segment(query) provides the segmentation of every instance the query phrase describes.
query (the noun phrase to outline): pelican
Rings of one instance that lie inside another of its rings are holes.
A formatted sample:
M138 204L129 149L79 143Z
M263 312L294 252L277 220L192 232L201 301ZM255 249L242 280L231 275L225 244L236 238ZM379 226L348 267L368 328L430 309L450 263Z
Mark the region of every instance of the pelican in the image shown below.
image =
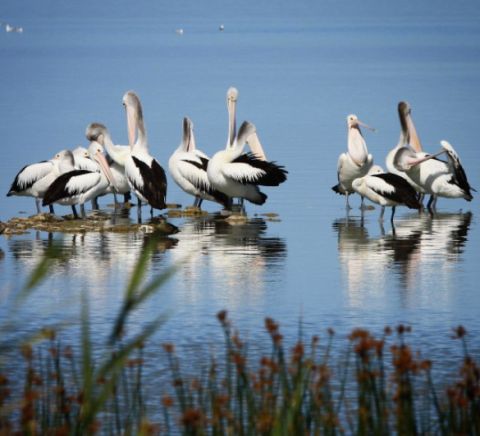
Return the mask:
M241 126L237 136L234 136L234 123L229 122L229 136L225 150L217 152L210 161L207 170L208 178L213 188L219 190L231 198L236 197L247 200L255 204L261 205L265 203L268 196L261 192L258 186L277 186L285 181L287 172L284 167L271 162L260 159L252 153L243 153L244 146L248 138L255 133L256 129L254 125L246 121Z
M376 203L382 206L382 210L379 219L382 222L386 206L392 207L392 212L390 221L393 223L396 205L405 205L409 208L414 209L420 209L421 205L418 200L415 189L403 178L394 173L384 173L383 169L377 165L373 165L368 174L362 177L355 179L352 183L352 187L354 191Z
M166 208L166 202L167 181L164 169L160 165L149 153L146 131L143 119L142 109L139 97L132 91L128 91L123 98L123 104L126 110L129 135L129 144L131 148L130 152L125 161L125 174L131 189L136 194L138 201L138 217L141 218L141 201L147 202L152 207L151 212L153 215L153 208L160 209Z
M436 208L437 197L456 198L463 198L468 201L474 199L470 191L475 190L469 185L466 174L461 164L460 158L449 142L442 140L441 145L442 150L436 154L430 155L424 152L420 153L416 153L406 147L399 149L395 155L393 164L398 170L403 171L417 184L421 186L425 192L431 195L427 205L431 214ZM437 155L447 153L448 162L436 159Z
M226 195L219 191L213 190L207 175L207 169L209 161L209 157L201 151L196 148L195 140L193 130L193 124L187 116L183 120L183 136L181 144L171 156L169 160L169 170L172 177L178 186L187 193L194 196L195 200L193 206L200 208L201 204L204 199L217 202L227 207L229 203L229 199Z
M75 218L79 218L74 206L78 203L81 207L82 217L85 217L84 203L97 197L104 194L110 184L116 186L107 162L103 154L103 148L98 144L94 143L89 146L89 152L92 157L100 166L101 171L91 171L74 169L74 160L73 153L69 152L65 157L72 170L62 174L50 185L43 198L43 206L54 203L58 203L64 205L71 205Z
M386 164L387 170L391 173L397 174L407 180L421 196L421 203L426 190L420 185L416 183L404 172L397 169L394 164L395 156L400 149L404 147L410 148L414 153L423 153L423 149L411 116L411 108L408 102L401 101L398 105L398 111L401 127L400 137L396 147L389 152L386 158Z
M348 149L347 153L342 153L339 157L337 167L338 184L332 187L333 191L342 195L346 195L346 208L350 210L349 199L349 195L354 192L352 185L353 180L365 176L373 165L373 157L368 152L366 144L361 132L360 127L361 126L373 131L375 130L359 120L356 115L351 114L347 116L348 136ZM362 195L362 206L364 200Z
M67 171L68 167L64 168L64 160L66 151L61 151L54 156L51 160L43 161L26 166L19 171L14 180L7 195L8 197L13 196L30 196L35 198L37 213L41 214L41 200L49 187L54 180L60 175L62 171ZM54 213L53 206L49 205L50 213Z
M115 185L115 189L112 189L112 185L108 186L106 193L112 193L114 197L115 208L119 207L116 194L124 194L124 205L127 203L130 197L130 187L126 178L124 165L118 163L118 160L113 159L110 153L108 153L108 149L112 150L116 148L125 147L130 148L127 146L122 146L114 145L112 141L102 141L102 143L97 142L97 136L95 136L95 129L90 127L96 123L93 123L87 127L85 134L91 145L95 143L96 145L101 147L107 151L107 160ZM88 151L84 149L87 153L88 158L86 160L91 162L97 169L98 172L100 168L97 163L92 160ZM94 208L98 209L98 204L96 199L93 199L95 204ZM88 169L90 168L79 168L77 169ZM77 159L75 159L76 163Z

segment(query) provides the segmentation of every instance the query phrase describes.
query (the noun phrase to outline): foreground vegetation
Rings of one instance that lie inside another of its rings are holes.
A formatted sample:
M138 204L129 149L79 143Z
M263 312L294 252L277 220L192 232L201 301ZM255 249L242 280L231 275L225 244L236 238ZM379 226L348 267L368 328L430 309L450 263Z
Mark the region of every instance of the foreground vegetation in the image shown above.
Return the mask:
M480 368L468 351L466 329L457 326L453 335L463 349L451 381L434 380L432 362L419 356L407 342L410 327L401 325L392 330L388 327L379 338L365 330L355 329L349 336L341 358L332 358L332 344L340 340L330 329L324 338L314 337L306 343L300 331L297 343L286 345L277 322L267 317L264 325L272 343L265 356L250 355L248 346L234 329L225 310L217 315L225 340L224 353L208 356L202 368L197 371L181 360L172 343L165 343L159 351L166 357L170 371L168 384L145 376L145 344L166 318L162 314L132 338L125 334L129 316L159 288L175 272L174 268L144 284L146 266L155 242L139 258L125 293L123 304L117 316L106 344L99 350L93 348L87 297L83 297L78 350L63 344L62 330L48 328L24 339L19 351L23 357L22 364L13 366L2 360L0 370L0 434L91 434L96 432L106 434L186 434L239 435L348 434L371 435L400 434L480 434ZM61 254L53 250L39 265L18 297L17 304L22 305ZM0 352L11 355L20 346L1 339ZM156 385L158 402L146 397L147 386ZM7 323L2 327L3 339L11 325Z

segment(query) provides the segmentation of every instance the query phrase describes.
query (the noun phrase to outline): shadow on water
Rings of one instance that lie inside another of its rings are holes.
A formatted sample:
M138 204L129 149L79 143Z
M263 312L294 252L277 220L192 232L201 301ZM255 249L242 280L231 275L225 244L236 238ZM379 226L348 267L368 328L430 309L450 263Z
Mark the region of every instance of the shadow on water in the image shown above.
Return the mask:
M462 261L461 255L467 242L472 216L471 212L466 213L441 213L432 218L426 214L420 215L414 214L407 216L386 232L382 224L378 223L380 236L371 237L369 233L375 233L373 223L368 228L362 218L348 218L335 220L331 226L338 236L338 255L349 293L355 295L373 287L379 292L385 292L386 288L391 287L391 271L395 279L395 283L402 288L412 291L419 286L421 273L427 271L435 277L434 269L441 268L445 263Z

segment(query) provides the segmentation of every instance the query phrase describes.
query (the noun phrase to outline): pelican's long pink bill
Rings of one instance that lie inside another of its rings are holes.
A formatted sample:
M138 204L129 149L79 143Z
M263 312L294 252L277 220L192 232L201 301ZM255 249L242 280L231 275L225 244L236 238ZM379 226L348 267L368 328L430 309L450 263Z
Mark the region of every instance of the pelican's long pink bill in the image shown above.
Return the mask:
M96 161L98 162L101 167L101 169L114 189L115 191L119 191L114 178L107 161L105 157L100 151L96 152L94 156Z
M426 161L434 158L442 154L446 153L446 150L442 150L432 155L429 155L423 158L419 159L411 159L409 162L409 163L412 167L420 164Z

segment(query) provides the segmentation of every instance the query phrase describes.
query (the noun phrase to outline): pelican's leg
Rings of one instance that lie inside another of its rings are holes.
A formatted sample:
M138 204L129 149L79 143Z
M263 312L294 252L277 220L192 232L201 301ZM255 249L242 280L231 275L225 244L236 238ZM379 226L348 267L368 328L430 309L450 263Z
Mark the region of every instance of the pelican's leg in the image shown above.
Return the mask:
M199 200L197 206L200 210L201 209L201 205L203 201L203 198L199 198Z
M124 194L124 205L125 205L130 201L131 197L131 196L130 192L128 192Z
M38 214L42 213L41 212L41 199L39 198L35 198L37 213Z
M391 220L391 222L393 226L393 221L395 212L396 206L392 206L392 212L390 222Z
M71 206L72 212L73 214L75 219L78 219L79 218L75 205L73 205Z
M378 220L380 221L378 222L383 222L385 210L385 206L382 206L381 212Z
M423 193L419 193L419 197L418 198L419 202L422 206L423 209L423 203L425 196L425 194Z
M432 214L433 216L432 204L434 201L434 196L433 193L430 197L430 198L427 204L427 207L431 215Z
M114 192L113 191L114 203L114 207L115 209L119 208L119 205L116 193Z
M351 209L350 205L349 204L349 194L348 192L344 195L346 195L346 208L347 210Z
M150 217L153 218L154 210L153 212L153 207L151 207L150 210Z
M192 207L194 208L198 207L198 203L200 198L197 196L195 196L194 202Z
M141 199L137 197L137 214L138 222L141 223L141 208L142 206Z
M435 212L436 210L437 202L438 198L439 197L435 196L432 207Z
M80 207L81 214L82 218L86 218L85 208L84 204L81 204Z
M364 202L364 196L361 196L361 203L360 208L363 213L365 207Z
M54 212L54 208L52 204L50 204L49 207L49 212L52 214L56 213Z

